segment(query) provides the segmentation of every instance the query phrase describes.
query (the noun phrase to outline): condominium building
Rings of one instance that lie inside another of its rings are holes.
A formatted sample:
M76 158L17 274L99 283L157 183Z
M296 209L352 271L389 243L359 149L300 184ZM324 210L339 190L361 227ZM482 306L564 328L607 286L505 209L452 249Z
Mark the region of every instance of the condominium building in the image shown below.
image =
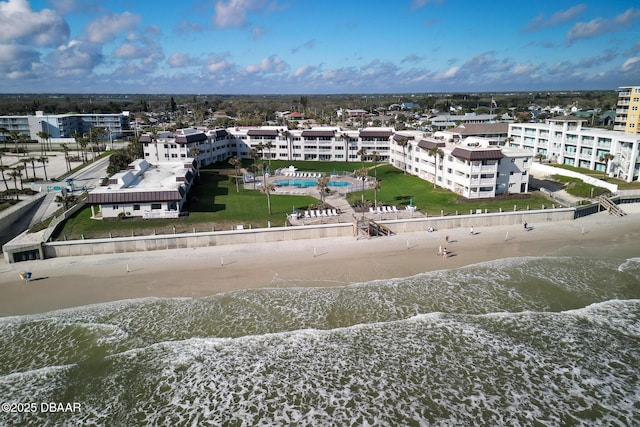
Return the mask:
M614 130L638 134L640 133L640 86L619 87L620 88L616 111L616 116L614 124Z
M460 139L437 132L432 136L426 136L413 132L403 132L395 136L391 149L391 163L401 169L469 199L491 198L501 194L520 193L528 193L529 171L532 159L532 153L523 150L503 148L492 144L490 140L477 137L470 137ZM400 134L408 141L405 147L398 143Z
M110 177L107 184L89 192L87 202L91 207L93 217L101 218L138 217L146 219L163 218L178 218L194 177L193 165L194 159L187 159L183 162L160 162L152 164L143 159L138 159L131 163L126 171L122 171Z
M640 174L640 134L584 127L585 120L572 116L549 118L545 123L527 123L509 124L508 146L527 150L534 156L540 154L550 161L575 166L605 173L612 177L617 177L628 182L637 181Z
M144 148L144 159L150 162L173 161L194 157L200 166L226 160L231 157L250 158L254 155L264 159L320 161L361 161L363 153L365 161L372 161L375 153L376 162L389 163L468 198L485 198L507 193L528 193L528 170L532 156L531 152L499 147L494 139L473 137L461 138L458 132L437 132L434 137L427 137L419 131L396 132L393 128L367 128L356 130L343 130L338 127L318 127L301 130L291 130L281 126L252 127L209 130L189 128L173 132L160 132L155 135L145 134L139 139ZM442 149L443 155L436 168L436 159L428 153L434 144Z
M36 115L6 116L0 116L0 127L7 131L0 134L0 141L7 139L11 131L17 131L21 134L25 135L28 139L43 142L42 138L39 136L40 132L46 132L50 137L52 142L64 142L73 141L73 134L88 134L93 126L106 129L111 138L122 138L130 129L128 111L117 114L47 114L42 111L36 111Z
M210 130L190 128L171 132L158 132L155 136L149 133L142 135L140 139L144 149L144 158L151 162L173 160L195 157L202 166L216 162L223 161L230 157L251 158L254 154L265 159L294 160L342 161L359 161L361 157L359 151L364 148L367 153L366 160L371 160L374 152L377 153L377 161L388 162L390 141L394 133L393 128L366 128L358 130L343 130L338 127L318 127L301 130L290 130L283 126L262 126L260 127L241 127ZM196 154L191 150L196 149L200 150Z

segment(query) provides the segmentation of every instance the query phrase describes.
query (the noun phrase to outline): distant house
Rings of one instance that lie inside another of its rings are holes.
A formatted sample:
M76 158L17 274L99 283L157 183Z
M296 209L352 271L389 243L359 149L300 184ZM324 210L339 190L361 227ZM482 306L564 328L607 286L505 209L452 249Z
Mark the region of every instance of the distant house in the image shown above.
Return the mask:
M138 159L131 163L126 171L119 172L109 179L107 186L97 188L88 194L87 203L91 206L92 218L99 218L137 217L145 219L162 218L178 218L194 177L194 159L188 159L184 162L168 162L152 164L143 159Z

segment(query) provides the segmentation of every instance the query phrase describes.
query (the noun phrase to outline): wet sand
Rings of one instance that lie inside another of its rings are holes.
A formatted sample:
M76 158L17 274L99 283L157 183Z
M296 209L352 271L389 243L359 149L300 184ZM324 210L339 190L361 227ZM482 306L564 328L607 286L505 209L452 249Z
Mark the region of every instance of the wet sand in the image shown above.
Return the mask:
M473 236L467 228L403 234L367 239L350 237L222 246L202 248L60 258L11 264L0 263L0 291L3 295L0 305L0 316L6 316L44 312L65 308L125 299L148 297L200 297L233 290L259 287L290 286L339 286L379 279L405 277L428 271L454 268L502 258L529 256L593 255L631 257L640 257L640 206L634 205L629 215L619 218L602 213L573 221L528 224L531 230L525 231L522 225L476 228ZM32 271L32 281L24 282L18 277L21 271ZM447 258L436 255L440 246L446 247L450 254Z

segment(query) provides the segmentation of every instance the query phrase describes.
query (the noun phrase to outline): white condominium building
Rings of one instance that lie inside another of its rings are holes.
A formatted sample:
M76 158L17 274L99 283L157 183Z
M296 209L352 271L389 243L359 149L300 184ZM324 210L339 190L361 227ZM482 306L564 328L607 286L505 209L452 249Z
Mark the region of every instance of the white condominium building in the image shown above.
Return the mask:
M423 132L411 131L396 133L393 128L367 128L356 130L343 130L338 127L318 127L301 130L289 130L285 127L263 126L208 130L188 128L173 132L159 132L155 135L145 134L139 139L144 148L144 159L151 163L183 160L194 157L200 167L232 157L249 158L254 154L260 158L294 161L335 161L356 162L361 160L363 149L365 153L365 161L372 161L375 152L377 162L391 164L410 173L457 193L466 198L490 198L500 194L528 192L528 171L532 156L530 151L507 149L495 145L495 141L477 137L460 138L458 134L437 131L435 138L424 136ZM428 152L435 146L442 150L442 155L436 158Z
M533 156L541 154L551 161L606 173L610 176L619 178L628 182L637 181L640 173L640 134L583 127L585 120L571 116L560 117L547 119L546 123L527 123L509 124L508 146L520 148L531 152Z
M524 193L528 192L529 170L532 159L532 154L523 150L505 148L490 144L489 140L472 136L461 140L439 132L432 137L415 132L403 132L396 135L391 151L391 162L397 167L417 176L469 199L491 198L503 194ZM398 143L404 137L408 141L404 148Z

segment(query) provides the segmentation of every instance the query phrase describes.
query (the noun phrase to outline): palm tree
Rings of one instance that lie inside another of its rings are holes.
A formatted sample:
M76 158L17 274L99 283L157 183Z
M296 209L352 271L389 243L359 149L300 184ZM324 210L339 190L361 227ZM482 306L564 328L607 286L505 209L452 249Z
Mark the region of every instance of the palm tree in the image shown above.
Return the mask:
M328 183L331 177L327 176L323 176L318 180L317 184L317 188L319 191L322 204L324 206L325 195L326 195L328 188Z
M264 148L265 148L268 150L269 154L269 170L271 170L271 149L275 147L274 146L273 142L269 140L264 144Z
M238 176L242 162L240 158L236 156L231 157L228 162L233 166L234 166L235 173L236 191L239 192Z
M443 150L438 147L439 146L435 146L430 149L429 149L428 153L429 155L434 157L435 162L434 177L434 188L436 188L437 181L438 159L438 158L442 158L444 154Z
M42 156L37 159L38 163L42 163L45 177L45 181L48 181L48 178L46 170L46 165L48 162L48 157L44 156Z
M250 164L247 169L253 176L253 188L255 191L256 187L256 175L258 171L258 167L254 164Z
M63 204L65 212L67 210L68 210L70 205L74 204L77 200L77 196L74 195L66 192L62 190L60 195L56 195L55 202L61 204Z
M7 180L6 179L4 171L11 169L9 167L2 164L0 164L0 173L2 177L3 182L6 190L8 190ZM1 157L0 160L1 162Z
M201 149L198 147L194 147L189 150L189 155L193 157L195 157L196 162L197 174L199 178L200 176L200 159Z
M82 155L83 161L84 163L88 162L87 151L87 147L89 143L89 140L85 137L87 136L82 136L79 141L78 141L82 151Z
M28 138L26 134L20 133L18 136L18 138L21 144L22 151L26 156L27 149L26 151L25 144Z
M17 130L12 130L8 133L10 133L10 137L14 142L15 146L14 151L17 155L18 151L18 144L20 132Z
M8 175L13 179L15 187L16 199L16 201L19 201L19 193L17 185L17 180L19 176L21 180L22 174L21 170L16 167L11 170ZM21 182L22 184L22 179Z
M362 180L362 186L361 201L362 207L364 210L364 200L365 182L368 175L368 171L365 167L356 171L356 176L360 179Z
M401 146L403 150L403 171L405 175L406 173L406 148L408 144L408 138L404 137L401 137L397 140L396 141L397 145Z
M25 169L25 177L28 182L29 179L28 174L28 170L27 165L30 161L29 159L25 158L19 160L22 162L24 166L23 167L24 171ZM34 177L35 179L35 175L34 173Z
M368 154L366 148L363 147L355 154L359 155L362 163L362 167L365 168L364 163Z
M541 153L537 153L535 156L535 159L538 160L539 163L543 163L541 162L546 159L547 156L545 154Z
M21 190L24 190L24 187L22 177L22 171L26 169L26 166L22 165L19 165L14 167L14 171L18 172L21 182ZM26 170L25 173L26 175Z
M30 158L28 159L31 164L33 173L33 178L34 182L36 180L35 163L37 160L37 158L32 157L28 157Z
M374 207L378 208L377 207L377 192L380 187L377 177L377 160L378 162L380 156L378 152L377 151L373 151L371 155L374 165L374 175L375 179L374 188Z
M50 136L47 132L43 131L41 131L37 133L38 137L44 140L44 145L41 145L41 153L44 154L47 147L47 142L50 137Z
M290 137L290 133L287 129L282 132L282 136L287 140L288 152L288 160L291 160L292 156L292 142L289 137Z
M74 138L76 143L77 157L80 158L80 141L82 138L82 134L81 136L78 132L74 132L72 135L73 139Z
M71 171L71 167L68 153L69 151L68 145L64 143L60 145L64 153L65 159L66 164L68 172Z
M263 174L263 180L262 185L260 191L267 195L268 206L268 210L270 216L272 213L270 198L270 194L275 188L274 184L267 183L266 178L266 164L263 162L259 164L258 168L262 170Z
M603 173L603 179L606 175L607 171L609 162L614 159L614 156L613 155L609 153L606 153L601 156L600 155L599 161L604 163L605 165L605 167Z
M6 151L7 145L7 140L6 136L9 132L7 128L3 127L0 127L0 135L2 135L4 144L5 151Z

